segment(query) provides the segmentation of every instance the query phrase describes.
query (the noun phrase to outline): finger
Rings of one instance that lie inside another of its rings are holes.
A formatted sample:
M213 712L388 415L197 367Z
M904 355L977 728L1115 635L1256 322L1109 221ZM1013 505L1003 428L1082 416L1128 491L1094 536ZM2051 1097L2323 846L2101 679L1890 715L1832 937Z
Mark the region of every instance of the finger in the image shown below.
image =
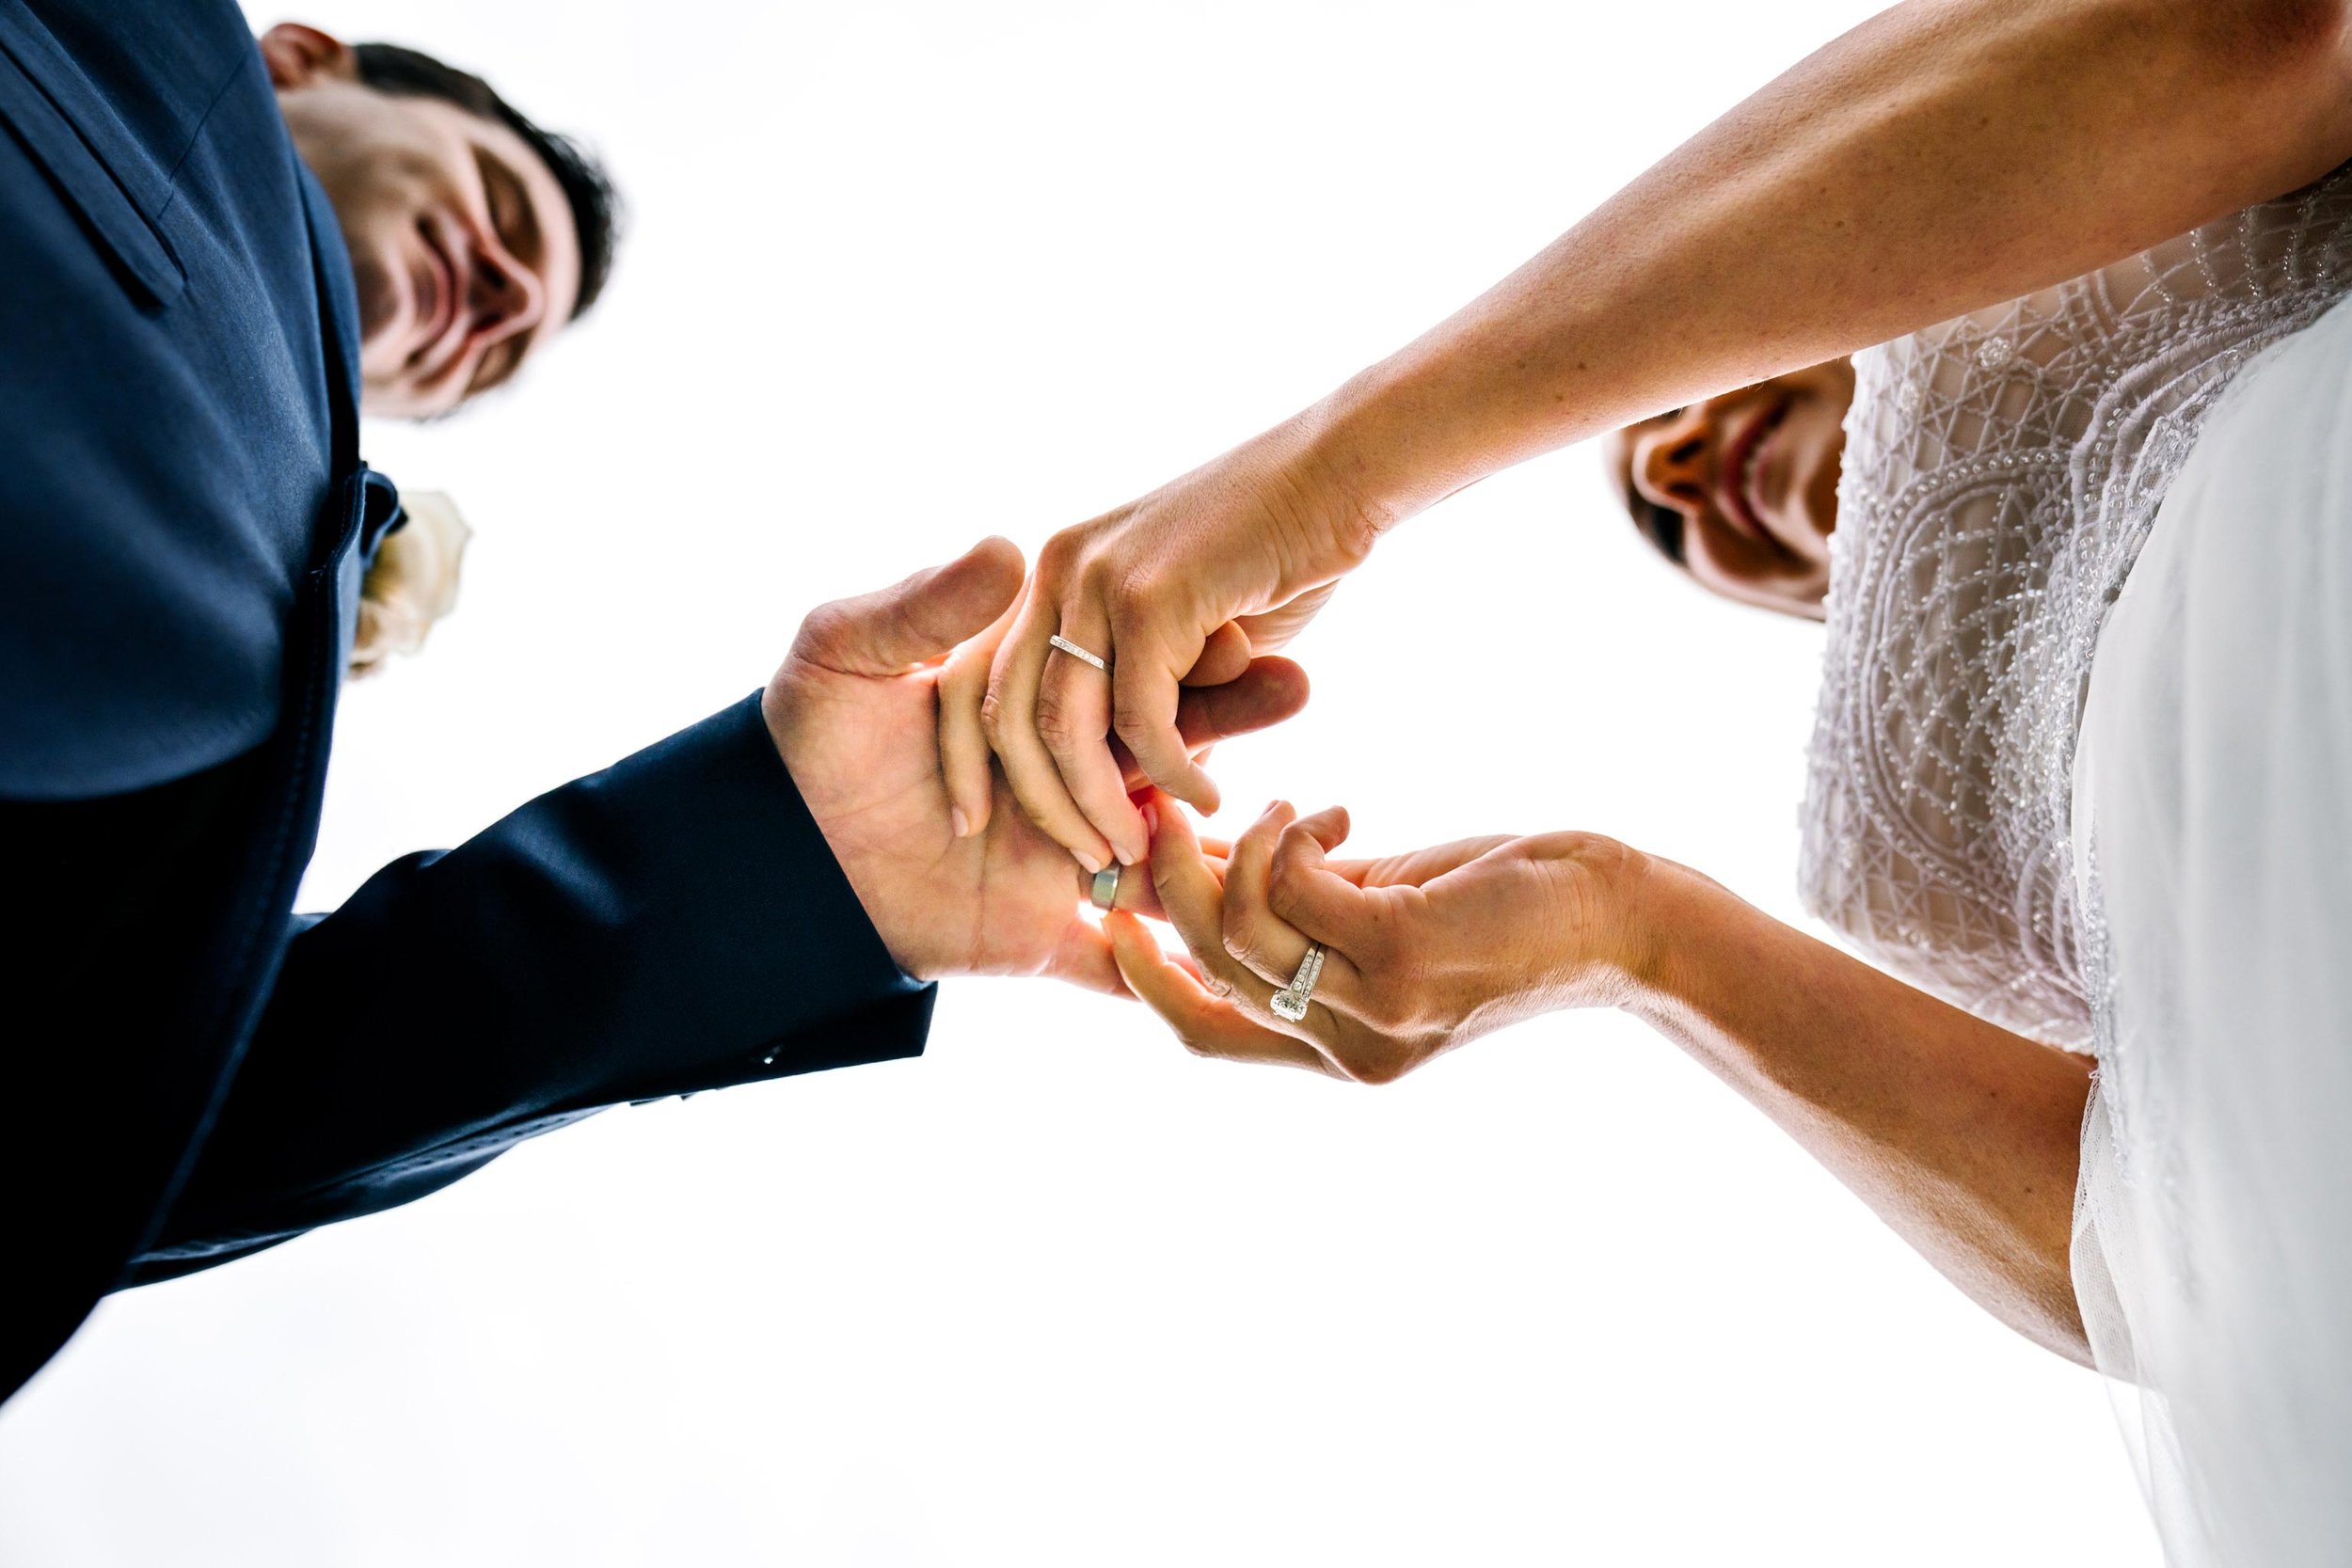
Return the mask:
M1100 926L1074 916L1061 935L1042 973L1048 977L1109 995L1126 997L1133 994L1123 981L1107 936Z
M1278 988L1287 989L1296 977L1311 939L1324 948L1324 959L1311 994L1313 1004L1352 1015L1364 994L1357 969L1344 948L1321 931L1302 929L1274 913L1268 902L1272 863L1281 837L1293 829L1295 813L1286 802L1275 802L1235 844L1224 877L1223 936L1226 952L1253 974Z
M1156 890L1147 878L1138 877L1121 884L1120 896L1113 907L1147 919L1172 925L1170 918L1160 902ZM1222 882L1226 865L1222 860L1211 858L1208 863L1213 874Z
M1235 841L1224 883L1221 932L1224 949L1236 961L1279 989L1288 983L1305 951L1309 939L1270 913L1264 896L1276 847L1282 832L1297 818L1290 803L1277 800Z
M1183 689L1179 695L1178 727L1197 764L1204 765L1215 744L1222 739L1271 727L1297 714L1307 704L1310 685L1304 670L1289 659L1271 657L1253 660L1232 681L1215 687ZM1122 741L1113 736L1112 750L1129 791L1138 790L1151 783Z
M1232 1060L1292 1066L1329 1074L1332 1069L1322 1053L1306 1043L1257 1023L1230 1003L1212 995L1192 974L1163 952L1145 927L1131 915L1114 914L1104 923L1115 962L1128 990L1168 1023L1186 1049L1198 1054Z
M1167 919L1152 879L1147 866L1120 867L1105 868L1117 873L1111 908L1163 921ZM1203 860L1221 887L1226 876L1227 848L1220 840L1201 842ZM1075 874L1079 897L1091 907L1095 907L1093 893L1097 875L1080 870Z
M1246 617L1237 623L1257 654L1269 654L1279 651L1295 637L1334 594L1340 583L1336 580L1309 590L1280 607L1255 616Z
M1185 816L1168 796L1155 791L1151 799L1157 825L1150 864L1152 879L1162 910L1201 968L1203 983L1213 991L1232 994L1260 1015L1270 1011L1270 1000L1275 989L1236 961L1224 950L1222 932L1223 888L1205 863Z
M1187 689L1180 694L1177 721L1183 744L1193 752L1221 740L1264 729L1286 721L1303 709L1310 697L1310 684L1304 668L1286 658L1269 657L1253 659L1234 679L1220 685Z
M981 717L991 669L996 651L1010 627L1022 601L1019 595L983 633L959 645L948 656L936 683L939 742L943 775L949 796L953 831L959 839L986 830L993 802L993 758Z
M938 657L987 628L1019 595L1025 566L1019 548L1002 537L989 537L952 562L915 573L888 589L819 607L803 621L795 652L812 663L853 675L877 676L898 673Z
M1037 827L1070 851L1089 871L1099 870L1113 860L1110 845L1087 819L1063 784L1061 774L1035 728L1036 696L1055 627L1054 611L1042 606L1043 593L1034 587L1024 598L994 661L983 707L983 725L1014 795Z
M1465 839L1402 854L1372 860L1326 863L1330 869L1360 886L1373 887L1407 885L1423 886L1482 857L1500 847L1514 842L1513 835L1500 834Z
M1054 649L1043 668L1037 692L1036 729L1057 766L1068 794L1123 864L1140 863L1149 855L1149 837L1110 749L1110 682L1105 671L1065 650ZM1059 636L1115 664L1119 657L1106 619L1086 594L1066 597L1059 614Z
M1227 622L1211 634L1190 669L1181 679L1184 687L1214 687L1223 685L1238 677L1251 661L1252 650L1249 639L1238 624Z
M1352 883L1325 863L1327 851L1345 840L1349 824L1344 808L1334 807L1290 824L1282 832L1274 850L1267 903L1273 914L1331 946L1363 958L1373 946L1371 922L1375 919L1379 895Z
M1111 669L1112 730L1148 780L1207 815L1216 812L1220 799L1215 784L1194 759L1178 723L1181 693L1177 675L1197 664L1200 648L1172 648L1140 621L1130 621L1113 631L1121 654Z

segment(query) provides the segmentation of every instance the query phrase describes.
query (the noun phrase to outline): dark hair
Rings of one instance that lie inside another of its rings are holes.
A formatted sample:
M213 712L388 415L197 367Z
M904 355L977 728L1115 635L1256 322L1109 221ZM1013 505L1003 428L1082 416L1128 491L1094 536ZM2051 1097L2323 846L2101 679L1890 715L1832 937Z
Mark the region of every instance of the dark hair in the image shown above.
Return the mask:
M1645 539L1670 562L1678 566L1686 565L1685 539L1686 518L1678 510L1647 500L1636 495L1631 507L1636 527Z
M580 250L580 278L571 316L575 320L596 302L610 277L619 225L619 196L600 163L573 138L540 128L505 102L483 78L456 69L418 51L388 43L371 42L355 45L358 79L366 86L388 94L435 98L507 127L518 135L548 166L568 201Z

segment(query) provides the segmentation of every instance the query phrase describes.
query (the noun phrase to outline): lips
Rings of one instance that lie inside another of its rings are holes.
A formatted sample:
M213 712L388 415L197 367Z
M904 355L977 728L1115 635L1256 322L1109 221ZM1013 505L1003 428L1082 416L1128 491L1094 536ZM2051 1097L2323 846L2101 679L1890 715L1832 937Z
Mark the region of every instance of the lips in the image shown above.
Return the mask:
M1756 469L1765 442L1789 411L1790 400L1785 398L1759 408L1724 448L1715 474L1721 512L1736 529L1761 543L1776 543L1763 520L1756 492Z

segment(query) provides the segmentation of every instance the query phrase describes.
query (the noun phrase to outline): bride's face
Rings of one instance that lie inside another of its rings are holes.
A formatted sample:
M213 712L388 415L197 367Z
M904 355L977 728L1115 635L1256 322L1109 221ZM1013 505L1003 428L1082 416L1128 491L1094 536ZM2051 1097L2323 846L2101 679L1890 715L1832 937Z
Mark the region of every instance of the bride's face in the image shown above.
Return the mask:
M1639 529L1706 588L1724 596L1808 618L1820 618L1828 581L1828 539L1836 526L1836 490L1844 443L1843 420L1855 387L1851 362L1840 357L1636 422L1602 438L1606 469Z

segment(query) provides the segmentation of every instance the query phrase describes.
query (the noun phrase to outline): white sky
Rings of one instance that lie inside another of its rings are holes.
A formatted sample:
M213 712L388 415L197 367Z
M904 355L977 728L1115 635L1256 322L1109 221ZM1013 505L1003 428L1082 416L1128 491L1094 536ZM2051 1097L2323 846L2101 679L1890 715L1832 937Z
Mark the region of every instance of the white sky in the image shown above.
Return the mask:
M2156 1556L2098 1381L2023 1343L1966 1303L1756 1115L1641 1026L1612 1015L1556 1016L1487 1040L1387 1091L1192 1061L1136 1007L1031 983L951 982L926 1058L616 1112L523 1148L438 1197L183 1281L116 1298L0 1424L0 1560L13 1565L771 1564L2129 1563ZM1025 545L1163 481L1298 406L1473 294L1707 119L1871 8L1851 0L1602 8L1574 4L640 6L511 0L320 0L308 21L439 51L605 149L631 196L635 229L604 309L494 404L432 429L374 428L368 454L405 485L453 490L477 530L459 610L420 657L348 692L309 906L328 907L388 858L459 839L527 798L690 722L765 681L803 611L1006 532ZM1707 600L1648 557L1578 450L1483 483L1393 536L1295 649L1318 684L1308 714L1216 759L1235 823L1274 797L1350 806L1367 851L1491 831L1586 827L1695 864L1788 919L1819 630Z

